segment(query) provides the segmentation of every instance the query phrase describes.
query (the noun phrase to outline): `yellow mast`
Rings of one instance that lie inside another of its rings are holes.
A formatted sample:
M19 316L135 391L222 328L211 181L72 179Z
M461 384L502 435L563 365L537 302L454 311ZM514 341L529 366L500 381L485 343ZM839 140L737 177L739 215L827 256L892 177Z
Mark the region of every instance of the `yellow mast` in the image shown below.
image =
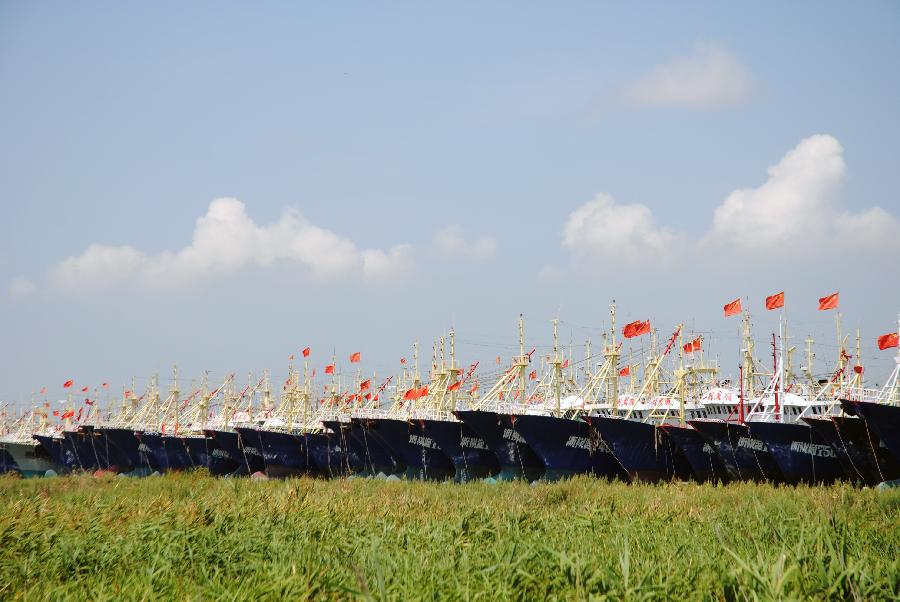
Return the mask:
M743 343L742 348L743 356L744 396L750 399L755 399L754 358L753 360L754 343L751 334L750 316L749 311L745 311L742 320L742 333Z
M610 306L610 315L611 323L609 337L608 341L604 336L604 356L609 367L607 373L607 383L606 398L609 403L611 399L613 415L617 415L618 411L619 370L618 366L619 356L616 334L616 305L614 300Z

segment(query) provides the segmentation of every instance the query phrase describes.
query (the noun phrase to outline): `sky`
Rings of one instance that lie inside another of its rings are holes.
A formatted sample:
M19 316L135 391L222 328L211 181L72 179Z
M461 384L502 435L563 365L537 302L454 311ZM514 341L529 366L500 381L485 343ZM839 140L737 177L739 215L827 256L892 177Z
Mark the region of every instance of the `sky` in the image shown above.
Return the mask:
M777 331L780 313L763 310L765 296L784 290L791 346L816 338L816 372L830 372L838 352L834 312L817 312L817 298L839 291L843 330L860 336L869 382L881 383L894 364L893 351L877 351L875 337L896 329L900 298L897 259L900 248L900 4L876 1L858 5L836 2L761 2L742 7L717 3L367 3L360 5L281 3L1 3L0 10L0 338L0 400L22 404L43 387L55 398L68 378L88 387L109 381L115 391L160 369L164 383L174 362L185 377L286 373L288 356L309 345L319 372L334 354L345 373L350 352L362 351L362 369L390 375L419 340L425 364L435 339L455 328L459 361L488 364L517 352L517 316L524 313L528 345L546 353L552 343L551 319L560 318L560 342L581 358L588 337L597 346L615 300L619 323L648 318L664 339L680 324L703 337L726 374L737 366L739 319L723 317L722 305L738 297L750 311L759 348Z

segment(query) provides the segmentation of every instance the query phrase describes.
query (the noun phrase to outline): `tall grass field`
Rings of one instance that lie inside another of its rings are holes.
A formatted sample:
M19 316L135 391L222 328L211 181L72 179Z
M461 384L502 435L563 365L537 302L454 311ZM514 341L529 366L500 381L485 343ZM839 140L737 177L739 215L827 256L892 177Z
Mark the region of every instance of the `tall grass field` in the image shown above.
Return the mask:
M429 600L634 600L679 599L702 600L887 600L900 598L900 491L879 491L842 486L814 488L743 484L724 486L685 484L636 486L585 479L533 486L523 483L457 485L353 479L348 481L217 479L195 473L138 479L83 476L28 480L0 477L0 599L180 600L315 599Z

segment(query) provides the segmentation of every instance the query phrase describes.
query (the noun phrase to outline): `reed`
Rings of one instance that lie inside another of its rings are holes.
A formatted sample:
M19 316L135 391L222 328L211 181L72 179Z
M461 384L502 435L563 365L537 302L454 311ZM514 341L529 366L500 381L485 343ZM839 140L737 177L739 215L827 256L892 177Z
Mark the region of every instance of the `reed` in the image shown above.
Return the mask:
M521 483L451 485L411 482L217 479L194 473L141 479L85 476L29 480L0 478L0 599L333 599L420 600L651 599L741 600L746 599L897 599L900 593L900 491L880 492L846 486L785 488L751 484L631 486L586 478L533 486Z

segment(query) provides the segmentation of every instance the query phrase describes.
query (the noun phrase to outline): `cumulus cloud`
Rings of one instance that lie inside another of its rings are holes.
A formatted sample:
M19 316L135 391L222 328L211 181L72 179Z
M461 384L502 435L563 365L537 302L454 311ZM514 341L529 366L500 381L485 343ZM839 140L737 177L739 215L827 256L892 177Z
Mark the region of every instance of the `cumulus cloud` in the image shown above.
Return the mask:
M651 210L643 204L620 204L608 194L601 194L569 214L563 230L563 245L577 256L590 258L600 270L608 259L619 261L661 260L667 262L705 252L715 257L751 256L755 258L833 254L849 250L897 248L900 244L900 219L878 206L856 212L840 207L838 192L847 172L842 147L833 136L815 135L803 140L768 170L768 179L758 187L733 190L714 212L711 226L704 235L692 238L657 225Z
M440 252L446 256L461 256L476 259L484 259L492 257L496 253L497 247L496 239L489 237L483 237L473 241L468 241L464 238L461 227L457 225L451 225L435 233L435 244Z
M9 294L16 296L22 296L32 294L37 290L35 285L29 280L23 277L17 277L12 279L9 285Z
M677 235L667 228L658 228L650 209L642 204L619 204L610 194L598 194L594 199L579 207L569 215L563 230L563 246L582 256L600 257L621 260L630 260L648 257L663 259L671 250Z
M730 51L720 45L704 44L697 46L693 54L661 64L643 77L629 84L623 92L625 99L638 106L659 107L707 107L739 104L750 96L752 89L751 81L747 71Z
M249 266L269 266L278 261L292 262L305 267L314 279L325 280L357 276L372 281L391 277L409 267L409 246L399 245L386 252L379 250L359 250L352 241L311 223L295 209L285 210L277 222L267 226L259 226L247 215L245 205L236 199L222 198L212 201L206 214L197 219L191 244L179 250L148 254L129 246L90 245L82 254L65 259L52 270L51 278L58 287L67 290L88 290L126 284L148 289L181 288L199 281L230 274Z
M791 245L790 252L814 249L830 240L840 239L842 244L856 247L894 243L900 229L896 218L881 208L874 207L857 214L841 209L838 205L838 192L847 172L842 146L833 136L815 135L803 140L776 164L768 169L768 180L758 187L734 190L715 211L711 228L704 240L705 245L715 244L757 251L783 251L786 245Z

